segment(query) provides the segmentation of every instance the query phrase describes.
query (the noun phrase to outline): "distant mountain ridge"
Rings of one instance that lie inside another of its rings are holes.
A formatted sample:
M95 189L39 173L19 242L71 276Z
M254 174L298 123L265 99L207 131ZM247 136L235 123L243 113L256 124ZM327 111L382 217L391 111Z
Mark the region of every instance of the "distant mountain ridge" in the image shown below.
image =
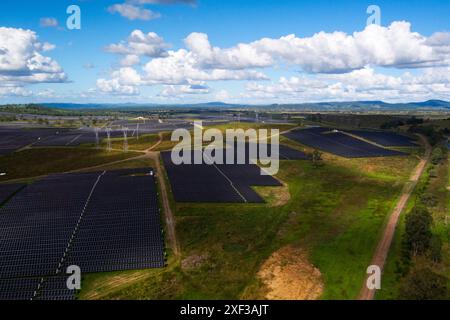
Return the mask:
M231 109L238 108L254 108L269 109L274 108L296 110L329 111L339 111L348 110L352 111L401 110L441 110L450 111L450 102L441 100L429 100L422 102L398 103L388 103L381 101L361 101L339 102L328 102L310 103L288 104L254 105L236 104L230 104L222 102L214 102L191 104L165 104L143 103L124 103L114 104L108 103L86 104L64 103L45 103L39 104L45 107L67 109L110 109L133 108L167 108L171 107L176 108L227 108Z

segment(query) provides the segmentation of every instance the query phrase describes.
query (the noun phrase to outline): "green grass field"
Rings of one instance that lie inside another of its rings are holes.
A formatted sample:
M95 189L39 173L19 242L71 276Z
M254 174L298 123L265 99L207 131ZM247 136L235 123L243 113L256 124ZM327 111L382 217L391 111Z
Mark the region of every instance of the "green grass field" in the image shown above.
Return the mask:
M137 136L133 137L129 137L127 138L129 149L130 150L143 151L148 149L152 147L159 139L157 134L145 134L138 137ZM111 140L111 144L113 149L119 149L117 150L123 149L124 143L124 138L116 138ZM106 148L106 140L103 140L101 144L101 148Z
M35 177L45 175L52 173L59 173L116 161L134 157L140 154L132 152L125 153L116 151L108 152L101 150L78 148L38 148L34 149L28 149L0 157L0 171L8 173L7 175L0 178L0 182L14 179Z

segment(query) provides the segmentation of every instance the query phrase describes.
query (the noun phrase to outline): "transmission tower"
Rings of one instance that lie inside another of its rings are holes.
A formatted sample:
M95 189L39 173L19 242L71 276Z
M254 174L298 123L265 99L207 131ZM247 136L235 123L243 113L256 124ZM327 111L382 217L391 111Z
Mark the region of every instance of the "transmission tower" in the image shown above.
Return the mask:
M107 151L110 152L112 151L111 136L111 128L106 128L107 138Z
M124 127L121 129L123 130L124 140L123 148L124 152L128 152L129 147L128 142L128 128Z
M98 150L100 143L99 136L99 132L100 128L96 127L95 128L95 135L96 147Z

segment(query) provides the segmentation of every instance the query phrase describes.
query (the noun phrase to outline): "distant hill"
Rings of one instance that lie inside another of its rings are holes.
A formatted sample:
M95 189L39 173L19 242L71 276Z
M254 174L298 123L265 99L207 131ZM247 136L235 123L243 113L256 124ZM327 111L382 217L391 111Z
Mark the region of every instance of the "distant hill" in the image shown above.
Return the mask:
M362 101L340 102L329 102L311 103L289 104L253 105L229 104L222 102L213 102L194 104L172 104L132 103L110 104L82 104L60 103L45 103L39 105L51 108L68 109L131 109L154 108L205 108L213 109L218 108L225 109L246 108L275 109L273 108L281 109L311 111L378 111L376 110L385 111L409 111L407 110L416 111L421 110L426 111L441 110L450 111L450 102L439 100L428 100L430 101L403 103L388 103L381 101Z
M104 104L100 103L94 104L85 104L65 103L42 103L38 105L51 108L68 109L110 109L123 108L146 107L152 107L157 105L149 104L126 103L120 104Z
M439 107L448 108L450 104L449 102L440 100L429 100L425 102L413 103L414 104L420 107Z
M290 104L272 105L281 108L300 110L323 111L355 111L353 112L362 111L409 111L407 110L416 111L450 111L450 102L438 100L431 100L423 102L399 103L388 103L381 101L365 101L343 102L306 103L302 104Z

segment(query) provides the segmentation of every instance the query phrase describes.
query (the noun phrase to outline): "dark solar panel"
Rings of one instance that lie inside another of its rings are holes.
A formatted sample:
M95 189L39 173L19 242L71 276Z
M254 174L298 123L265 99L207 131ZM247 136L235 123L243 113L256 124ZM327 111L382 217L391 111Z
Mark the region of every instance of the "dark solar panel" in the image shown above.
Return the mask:
M393 132L371 131L355 130L347 131L356 136L358 136L370 141L374 142L382 146L389 147L416 147L418 146L413 139L403 135Z
M67 276L54 276L52 277L48 277L43 280L40 284L39 289L34 299L35 300L53 300L51 301L58 300L60 301L65 300L73 300L77 291L68 289L67 284Z
M24 129L4 128L0 128L0 155L4 155L15 151L25 147L26 146L37 143L45 139L54 135L60 130L52 128L48 129Z
M207 164L189 164L175 165L172 161L171 152L163 152L162 156L164 163L171 185L172 191L177 202L230 203L261 203L265 201L249 186L281 186L280 182L271 176L261 175L261 168L254 164L249 163L248 150L249 146L246 146L247 150L245 160L245 164L217 164L213 165ZM225 149L224 156L226 160L226 152L230 149ZM235 152L234 162L236 163L236 156L237 152Z
M15 193L25 186L24 184L0 184L0 205L1 205Z
M150 169L133 169L105 172L52 175L29 186L0 209L0 279L5 280L3 287L11 291L0 296L10 300L21 299L65 300L74 298L74 292L67 289L65 285L66 278L64 274L67 266L74 265L81 267L82 273L165 267L164 248L155 181ZM35 278L41 281L28 283L30 290L22 290L18 283L25 278ZM32 290L34 295L29 296Z
M21 279L0 279L0 300L32 300L35 296L37 292L38 287L42 280L41 278L23 278Z
M0 220L0 278L39 276L54 274L63 255L73 231L86 202L91 188L97 178L98 174L87 174L83 175L54 175L30 185L10 201L1 209Z
M157 268L164 267L164 248L161 230L160 217L154 177L148 173L152 170L137 169L108 172L102 177L91 199L82 220L66 263L68 265L74 264L80 266L84 272L99 272L132 269Z
M339 132L332 132L324 128L311 128L309 129L297 130L284 134L288 138L310 147L314 148L340 156L348 158L380 157L395 156L405 155L405 153L382 148L358 139L352 137L346 134Z

